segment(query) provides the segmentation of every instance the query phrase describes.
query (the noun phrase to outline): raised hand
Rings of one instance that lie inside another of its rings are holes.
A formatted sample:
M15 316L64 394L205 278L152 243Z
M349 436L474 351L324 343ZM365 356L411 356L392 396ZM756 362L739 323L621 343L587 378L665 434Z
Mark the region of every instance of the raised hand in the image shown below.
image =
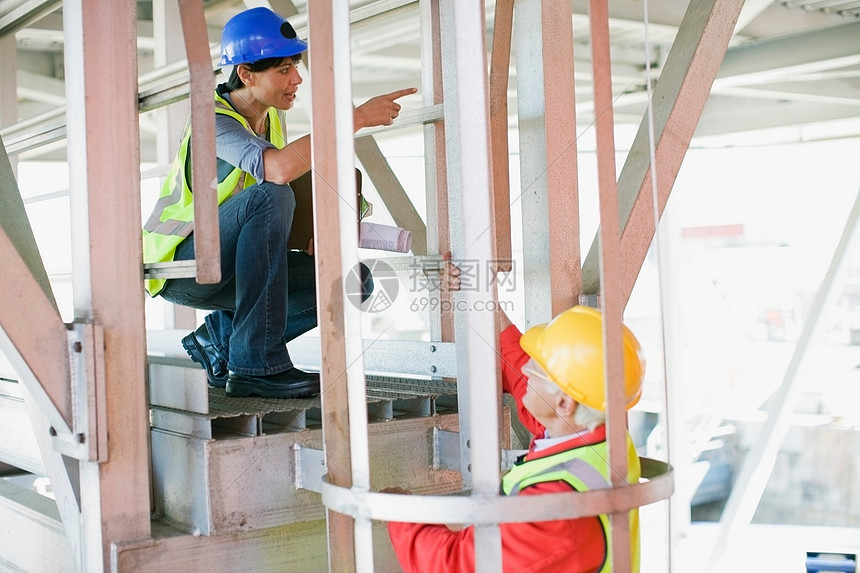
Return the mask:
M442 276L441 284L443 289L450 291L459 291L461 287L460 273L460 269L452 260L452 256L450 250L442 255L444 265L441 272ZM513 324L509 317L500 305L497 308L497 314L499 318L499 331L501 332ZM498 270L493 268L494 273ZM495 274L493 278L495 281Z
M460 268L451 261L451 252L449 250L441 256L444 262L442 270L442 282L443 288L449 291L459 291L461 286L461 281L459 277L460 273Z
M386 94L375 96L354 109L354 128L356 132L361 128L392 124L394 119L399 116L401 105L395 101L400 98L417 92L417 88L406 88Z

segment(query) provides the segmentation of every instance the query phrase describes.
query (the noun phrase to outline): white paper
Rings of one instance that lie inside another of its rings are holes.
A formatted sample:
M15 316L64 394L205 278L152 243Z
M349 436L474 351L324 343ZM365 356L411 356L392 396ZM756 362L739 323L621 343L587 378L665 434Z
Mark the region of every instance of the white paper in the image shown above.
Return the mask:
M411 250L412 239L411 232L401 228L373 223L365 222L361 222L359 234L359 247L363 248L396 252L407 253Z

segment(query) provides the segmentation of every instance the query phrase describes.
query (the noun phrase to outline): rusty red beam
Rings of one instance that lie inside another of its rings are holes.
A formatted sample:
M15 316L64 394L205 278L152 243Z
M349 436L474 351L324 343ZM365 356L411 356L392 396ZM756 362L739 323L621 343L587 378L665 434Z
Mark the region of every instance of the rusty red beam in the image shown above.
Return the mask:
M597 149L600 225L599 229L600 251L601 304L603 315L603 330L607 425L607 442L609 446L609 474L614 489L627 487L626 408L623 383L624 374L622 338L621 265L615 154L613 101L607 0L590 0L590 14ZM631 571L630 526L628 511L610 513L613 570L622 573Z
M216 186L215 114L213 93L214 87L214 77L202 0L179 0L179 7L189 71L191 120L194 136L191 141L192 177L192 187L194 191L195 251L197 282L203 284L213 284L221 281L220 254L220 235Z
M544 69L545 120L548 198L551 298L552 317L574 305L581 291L580 233L577 148L572 13L568 2L544 2L541 8L543 65Z
M509 163L507 93L508 89L514 5L514 0L498 0L495 5L494 26L489 81L490 130L490 153L492 168L492 215L494 231L494 257L498 263L498 270L506 272L512 270Z
M0 327L12 344L20 359L10 356L19 371L22 364L30 371L65 424L65 428L58 428L68 432L74 426L72 407L68 333L55 306L35 277L27 263L19 253L15 243L4 228L0 228L0 279ZM51 423L58 423L56 415L45 410L45 404L37 399L41 390L28 383L27 372L19 372L30 393L34 395Z
M711 87L724 57L734 26L743 4L743 0L694 0L688 8L652 96L657 177L658 211L662 214L710 93ZM622 274L622 300L626 306L655 233L652 203L648 121L646 116L642 121L618 180L620 207ZM595 294L600 290L598 245L595 237L583 266L583 294Z

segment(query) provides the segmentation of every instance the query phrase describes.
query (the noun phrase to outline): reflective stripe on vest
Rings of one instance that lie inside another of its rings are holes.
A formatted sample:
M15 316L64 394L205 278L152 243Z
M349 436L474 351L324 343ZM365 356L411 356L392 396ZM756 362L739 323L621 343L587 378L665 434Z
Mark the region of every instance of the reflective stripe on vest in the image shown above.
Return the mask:
M177 155L170 171L163 184L159 198L149 218L143 228L143 263L154 263L172 261L177 247L193 230L194 207L191 186L190 144L191 136L190 118L185 127ZM229 197L256 183L254 177L235 166L217 185L217 200L219 205ZM285 147L284 129L277 110L269 107L268 114L268 130L267 139L278 148ZM254 133L247 120L232 107L229 102L216 91L214 95L215 103L215 113L229 116L237 120L250 132ZM155 296L164 286L165 279L147 279L145 286L151 296Z
M506 495L517 495L522 489L536 484L563 480L578 492L612 488L609 471L607 442L602 442L564 451L550 456L519 462L502 479L502 492ZM638 509L634 509L629 512L630 528L631 571L636 573L640 570L639 517ZM628 433L627 438L627 483L638 483L641 473L639 458L632 440ZM604 532L607 550L603 566L599 569L600 573L612 572L612 550L608 515L602 514L598 516Z

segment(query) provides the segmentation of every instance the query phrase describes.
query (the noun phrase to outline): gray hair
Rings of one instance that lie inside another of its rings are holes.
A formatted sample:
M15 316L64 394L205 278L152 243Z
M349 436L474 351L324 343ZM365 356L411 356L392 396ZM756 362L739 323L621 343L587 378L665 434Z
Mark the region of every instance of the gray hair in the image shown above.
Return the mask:
M605 412L592 408L581 403L579 403L574 413L574 422L577 427L586 427L589 431L593 431L597 427L605 423L606 417Z
M592 408L581 403L577 402L577 407L574 413L574 423L576 427L585 427L588 431L592 431L597 427L605 423L606 417L605 412ZM524 365L523 370L526 375L532 374L543 382L545 391L549 396L555 396L564 392L561 388L547 376L545 372L534 359L530 359L528 363Z

